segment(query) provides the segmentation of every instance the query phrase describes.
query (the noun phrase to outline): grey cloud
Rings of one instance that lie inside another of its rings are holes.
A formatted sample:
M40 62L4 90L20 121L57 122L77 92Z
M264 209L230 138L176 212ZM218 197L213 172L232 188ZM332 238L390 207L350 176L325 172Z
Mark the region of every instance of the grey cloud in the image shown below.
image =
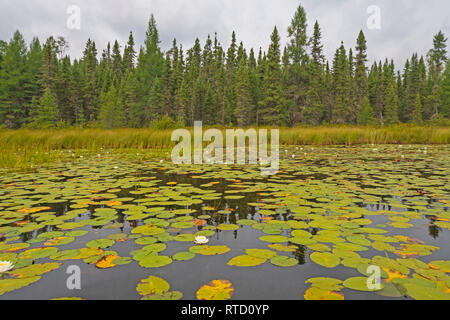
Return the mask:
M116 39L123 45L127 40L130 29L134 34L138 45L142 45L149 16L154 13L158 23L163 49L169 48L174 37L186 48L191 47L198 36L203 43L209 33L212 37L216 31L222 44L228 46L231 36L231 32L235 29L239 41L243 41L247 48L253 47L257 50L261 45L265 51L270 43L270 34L276 24L281 34L283 43L286 44L286 30L299 3L297 0L283 0L279 1L259 0L133 0L129 1L111 0L14 0L0 3L0 39L9 40L15 30L19 29L29 42L36 35L43 41L50 35L63 36L69 41L71 57L79 57L88 38L95 40L100 52L108 42ZM432 36L440 30L450 35L450 2L446 0L417 1L407 0L301 0L308 14L309 27L310 33L316 19L321 25L326 56L331 60L337 47L343 40L347 48L355 46L356 38L361 28L365 33L368 41L370 61L394 58L399 69L414 51L424 55L432 45ZM66 25L67 16L66 9L71 4L79 5L82 11L82 30L67 30ZM369 5L379 5L382 11L382 30L368 30L366 24L368 16L366 10Z

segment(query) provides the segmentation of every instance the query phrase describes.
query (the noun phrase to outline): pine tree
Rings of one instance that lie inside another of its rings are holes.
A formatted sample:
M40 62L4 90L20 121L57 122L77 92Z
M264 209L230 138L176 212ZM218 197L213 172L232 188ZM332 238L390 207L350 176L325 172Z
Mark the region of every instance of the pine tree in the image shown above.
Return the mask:
M397 93L396 82L392 80L388 86L386 92L386 97L385 106L381 123L387 125L397 124L399 121L398 115L399 101Z
M129 127L140 127L140 114L138 108L139 108L138 101L139 101L138 96L136 80L134 73L129 72L123 84L121 92L122 92L121 96L124 112L126 116L126 122Z
M203 47L197 38L194 45L186 54L174 38L172 48L164 51L160 48L159 32L153 14L149 21L144 44L136 54L134 35L130 33L122 55L118 40L108 44L98 60L95 41L88 39L81 59L73 60L65 54L69 46L64 38L49 37L42 47L37 37L27 46L20 32L16 32L8 43L0 40L0 128L18 128L29 125L41 126L34 121L42 116L46 126L55 113L50 110L39 116L43 104L49 110L56 104L57 113L53 126L60 126L62 121L68 125L117 127L122 126L145 127L157 120L160 128L179 120L190 126L197 120L203 120L206 125L282 125L359 124L373 123L373 116L379 124L416 123L450 116L449 89L449 69L447 57L446 38L442 32L436 34L426 60L415 53L407 61L403 71L396 71L392 60L376 61L367 73L367 44L363 31L359 33L355 50L346 50L343 44L336 52L331 69L324 56L319 23L315 22L312 35L308 38L306 12L299 6L288 29L288 44L282 49L276 27L271 38L271 44L267 53L260 48L257 58L254 50L237 41L233 31L230 48L223 50L216 33L213 39L209 34Z
M237 125L240 127L245 127L251 124L251 115L253 111L252 104L252 98L250 90L250 81L246 63L244 56L243 58L242 56L237 73L236 93L237 97L235 115L236 120L237 118Z
M83 95L79 94L83 91L84 86L81 67L78 61L76 59L73 64L69 80L70 84L70 89L69 93L70 97L70 102L73 109L74 119L74 123L78 126L84 126L86 122L84 111L84 102Z
M288 29L288 37L290 38L290 42L287 47L289 55L291 59L293 64L304 64L307 59L307 47L308 43L307 30L307 22L306 13L303 7L299 5L295 14Z
M114 43L112 51L112 57L111 55L112 61L112 69L114 82L117 88L119 87L122 74L122 58L118 41L116 40Z
M336 124L345 124L351 122L353 118L353 114L351 109L350 92L350 82L349 63L343 42L341 46L336 52L333 64L333 90L335 94L334 99L334 107L332 113L332 122Z
M260 113L259 115L260 119L259 123L262 125L286 125L286 113L283 104L283 95L281 85L280 51L279 37L277 28L275 27L271 37L271 44L268 51L266 69L264 77L264 83L263 98L260 102Z
M413 119L414 123L418 124L422 124L423 120L422 109L422 105L420 95L421 94L417 93L415 102L414 109Z
M305 115L304 109L306 102L306 97L308 89L307 85L309 77L307 70L307 65L309 57L307 51L309 43L307 33L307 20L306 13L303 7L299 5L288 28L289 43L283 56L283 86L282 90L286 93L282 96L286 104L287 119L280 122L292 125L301 121L305 123L305 119L302 119L302 115ZM316 34L315 41L320 41L320 35ZM306 106L308 108L312 106Z
M26 59L27 67L27 80L24 86L25 103L24 108L24 118L29 117L31 108L33 104L33 97L36 105L37 102L42 95L43 91L41 85L42 55L42 49L38 38L34 38L31 43ZM25 125L26 119L21 125Z
M0 41L0 66L3 59L3 57L5 54L7 46L7 43L5 41L1 40Z
M148 111L144 115L144 125L148 126L152 122L159 120L163 116L161 106L164 100L164 96L162 80L159 78L154 78L153 85L150 92L148 103Z
M107 93L102 96L101 101L101 107L99 115L99 121L102 128L109 129L119 128L125 126L125 114L122 106L119 101L116 88L112 84Z
M312 59L307 63L306 67L301 69L307 70L307 74L309 75L309 83L303 85L307 91L305 95L304 106L301 112L301 119L305 124L314 125L318 125L322 122L325 113L324 106L324 82L323 84L324 76L324 66L323 64L325 59L323 53L323 46L321 42L321 31L318 23L316 20L314 27L314 31L313 36L310 41ZM306 83L306 77L302 79Z
M363 125L372 125L376 123L376 121L373 110L370 104L370 102L367 96L363 98L359 112L358 119L358 124Z
M51 88L46 88L42 97L40 100L37 110L33 111L33 118L32 127L37 128L43 129L52 128L56 127L59 119L57 102L50 89Z
M69 57L65 57L59 65L58 68L55 79L55 87L54 91L58 105L59 113L61 120L70 125L75 124L75 117L74 108L72 104L71 97L70 84L70 71L71 65Z
M430 99L430 110L432 114L430 118L438 118L441 107L440 104L440 83L441 79L447 60L447 56L446 43L447 39L441 31L434 37L433 43L433 47L428 54L429 67L430 71Z
M97 51L95 43L92 40L88 39L83 55L82 62L81 60L82 70L81 80L83 83L82 93L83 95L83 118L87 120L85 121L92 122L97 119L98 111L98 104L99 100L100 92L98 91L99 87L96 80L96 70L98 65L97 56Z
M231 44L227 51L226 60L226 75L225 98L225 108L223 114L223 125L232 125L235 121L236 98L236 94L235 90L236 86L236 76L238 64L237 57L237 52L236 35L233 30Z
M312 38L310 40L311 54L313 62L317 65L323 65L325 60L325 56L323 54L322 36L320 27L318 21L316 21L314 26L314 30Z
M138 65L136 69L137 82L138 86L138 91L140 99L139 104L143 112L148 104L150 91L149 88L153 87L155 79L157 78L161 79L164 62L164 56L159 46L160 45L159 32L157 27L156 21L152 13L149 21L145 41L145 48L140 51L138 61Z
M356 48L357 52L355 66L355 101L357 109L361 108L363 98L367 96L369 91L367 79L367 69L366 65L367 59L367 55L366 51L367 49L367 45L365 37L363 31L361 30L357 40L357 44Z
M42 57L42 64L41 83L43 88L50 88L53 92L55 88L56 76L58 69L58 64L57 53L58 49L57 44L54 38L50 36L47 40L43 48Z
M0 125L3 124L6 128L15 129L21 126L27 113L26 107L27 103L27 99L25 89L26 84L30 80L27 70L27 59L26 55L27 49L23 37L18 30L5 48L0 68Z
M134 70L135 66L136 54L135 47L134 49L135 43L133 35L133 34L130 30L129 39L125 48L123 58L123 68L126 72L130 72Z
M444 118L450 118L450 60L446 63L446 68L440 83L440 105L441 107L440 112Z

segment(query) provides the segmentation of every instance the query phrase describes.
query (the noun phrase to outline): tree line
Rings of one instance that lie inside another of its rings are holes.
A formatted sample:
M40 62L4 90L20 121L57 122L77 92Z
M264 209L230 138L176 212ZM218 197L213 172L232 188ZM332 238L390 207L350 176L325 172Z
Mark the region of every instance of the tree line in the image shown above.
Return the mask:
M433 46L425 57L413 54L401 71L396 71L393 60L378 61L368 68L367 43L362 30L357 37L355 47L347 49L343 43L336 51L333 61L329 62L324 58L321 28L316 20L312 36L307 33L307 17L303 7L299 6L288 29L288 44L281 49L279 30L274 28L268 50L248 50L233 31L230 47L224 49L215 35L208 37L203 45L197 37L193 47L186 51L174 40L171 48L165 51L161 50L159 35L155 19L152 15L149 21L144 45L137 51L132 31L123 50L117 40L102 51L100 59L95 41L88 40L81 58L73 60L66 54L68 45L64 38L49 37L43 45L36 37L28 46L18 30L9 42L0 41L0 128L46 128L72 126L113 128L182 125L189 126L201 119L205 125L262 126L270 125L283 126L333 124L387 125L399 123L421 123L428 120L450 118L450 63L447 57L446 44L447 39L441 31L433 38Z

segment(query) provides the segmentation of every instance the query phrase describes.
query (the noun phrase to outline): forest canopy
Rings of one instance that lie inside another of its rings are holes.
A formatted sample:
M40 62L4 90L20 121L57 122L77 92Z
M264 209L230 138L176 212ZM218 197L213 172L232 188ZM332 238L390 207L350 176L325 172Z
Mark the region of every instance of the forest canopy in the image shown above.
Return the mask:
M307 32L308 21L305 10L299 6L287 31L289 42L283 49L280 44L280 31L275 27L270 37L271 41L269 48L247 49L234 31L229 48L222 47L215 34L202 43L197 38L193 47L185 51L175 38L170 50L162 51L155 17L150 16L144 45L137 49L132 32L127 43L122 47L117 40L111 43L99 54L95 42L88 38L82 57L72 60L66 53L69 44L61 37L50 37L43 43L36 37L28 45L18 30L8 42L0 40L0 128L51 128L75 126L84 127L117 128L124 127L141 128L163 123L189 126L200 119L205 125L260 126L270 125L283 126L337 124L366 125L370 124L387 125L399 123L422 123L429 120L448 119L450 115L450 65L448 61L445 35L440 31L434 36L433 45L425 57L414 53L399 72L392 60L378 61L368 66L367 54L368 46L364 33L360 31L351 47L347 48L343 44L337 49L333 61L327 61L323 54L322 34L319 22L315 20L313 35Z

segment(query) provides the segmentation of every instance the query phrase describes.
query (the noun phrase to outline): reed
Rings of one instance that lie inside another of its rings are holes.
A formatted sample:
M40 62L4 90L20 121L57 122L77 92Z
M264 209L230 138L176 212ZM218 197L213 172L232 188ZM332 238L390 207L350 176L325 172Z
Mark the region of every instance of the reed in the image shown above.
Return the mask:
M130 149L145 150L162 150L169 149L175 145L171 140L172 130L140 129L120 129L112 130L90 129L62 129L60 130L0 130L0 168L16 169L25 168L52 162L61 158L62 153L54 152L60 150L84 150L88 152L95 152L102 149L109 149L117 151ZM398 125L387 127L353 127L349 126L309 127L284 128L280 130L280 145L315 145L319 146L336 145L398 144L450 144L450 127L440 126L425 126Z

